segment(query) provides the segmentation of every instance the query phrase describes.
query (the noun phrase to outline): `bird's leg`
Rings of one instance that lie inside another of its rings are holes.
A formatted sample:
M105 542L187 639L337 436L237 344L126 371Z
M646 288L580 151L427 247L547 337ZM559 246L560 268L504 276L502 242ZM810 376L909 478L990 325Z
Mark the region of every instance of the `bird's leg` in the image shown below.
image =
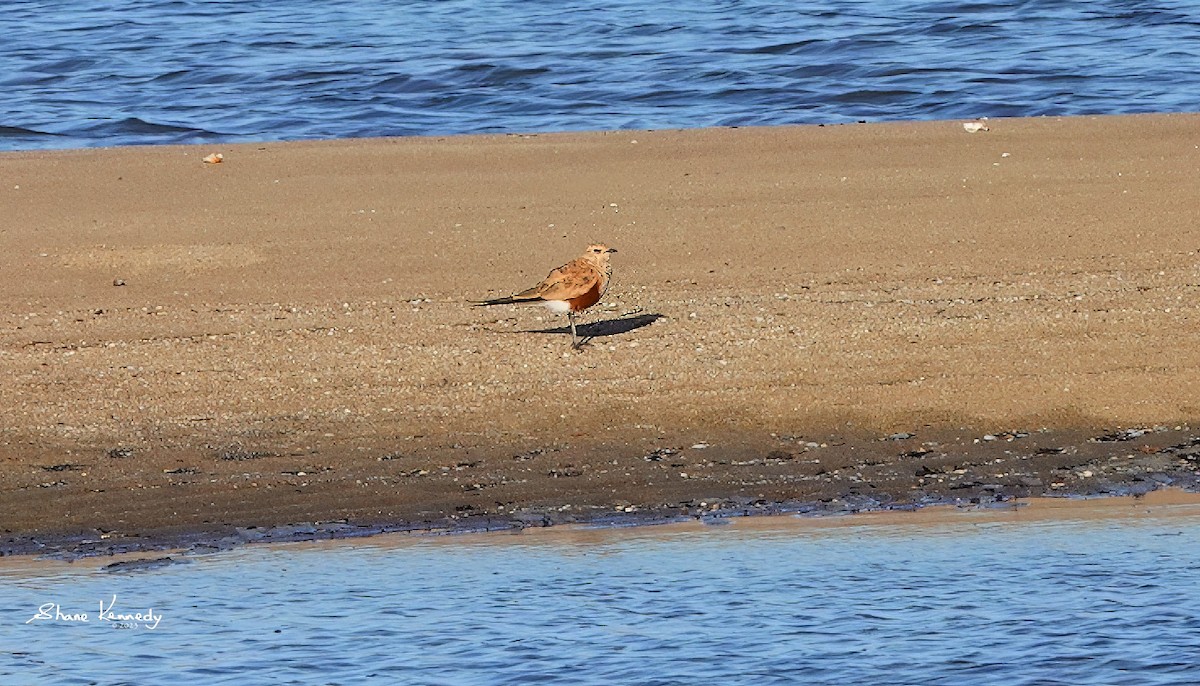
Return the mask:
M577 337L575 319L575 313L572 311L568 311L568 315L572 337L572 349L578 350L580 347L577 341Z

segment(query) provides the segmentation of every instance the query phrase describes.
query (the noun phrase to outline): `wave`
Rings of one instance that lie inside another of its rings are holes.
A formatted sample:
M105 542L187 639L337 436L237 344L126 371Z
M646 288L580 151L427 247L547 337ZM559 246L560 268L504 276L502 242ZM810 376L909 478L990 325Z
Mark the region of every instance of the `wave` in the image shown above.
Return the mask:
M57 133L33 129L17 126L0 125L0 138L15 138L38 137L58 137L62 135Z
M202 128L175 124L166 124L147 121L138 117L128 117L122 120L103 122L86 128L89 133L120 136L125 135L153 136L176 135L198 136L202 137L213 136L219 136L223 134Z

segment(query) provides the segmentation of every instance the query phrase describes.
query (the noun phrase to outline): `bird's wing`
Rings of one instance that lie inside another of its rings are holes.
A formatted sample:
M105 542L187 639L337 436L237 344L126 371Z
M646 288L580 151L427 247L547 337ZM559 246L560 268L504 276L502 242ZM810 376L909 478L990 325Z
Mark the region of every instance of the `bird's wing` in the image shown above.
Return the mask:
M537 286L512 296L516 299L567 300L583 295L593 288L602 276L594 266L582 259L576 259L554 270Z

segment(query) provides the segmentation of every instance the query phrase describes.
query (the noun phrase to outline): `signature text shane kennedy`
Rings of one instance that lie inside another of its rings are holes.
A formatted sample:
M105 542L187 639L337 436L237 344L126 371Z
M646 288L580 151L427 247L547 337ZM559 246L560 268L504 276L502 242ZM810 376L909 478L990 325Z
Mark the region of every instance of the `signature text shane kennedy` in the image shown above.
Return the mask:
M156 629L163 616L150 608L143 612L129 613L113 611L117 598L114 594L112 599L106 606L104 601L100 601L100 607L96 619L101 622L129 624L133 623L151 630ZM27 620L26 624L44 620L88 623L92 620L87 612L64 612L58 603L47 603L40 606L37 613Z

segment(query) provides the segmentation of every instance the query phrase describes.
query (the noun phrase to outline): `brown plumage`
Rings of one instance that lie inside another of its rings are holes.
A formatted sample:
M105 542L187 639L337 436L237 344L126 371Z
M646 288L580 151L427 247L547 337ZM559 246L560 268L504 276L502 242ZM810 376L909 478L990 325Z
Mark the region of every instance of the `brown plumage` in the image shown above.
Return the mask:
M612 273L610 254L618 251L603 244L589 245L583 255L555 269L538 285L510 296L481 301L472 301L475 306L483 306L532 302L543 304L553 312L567 313L571 327L573 348L579 348L574 315L599 302L606 290Z

